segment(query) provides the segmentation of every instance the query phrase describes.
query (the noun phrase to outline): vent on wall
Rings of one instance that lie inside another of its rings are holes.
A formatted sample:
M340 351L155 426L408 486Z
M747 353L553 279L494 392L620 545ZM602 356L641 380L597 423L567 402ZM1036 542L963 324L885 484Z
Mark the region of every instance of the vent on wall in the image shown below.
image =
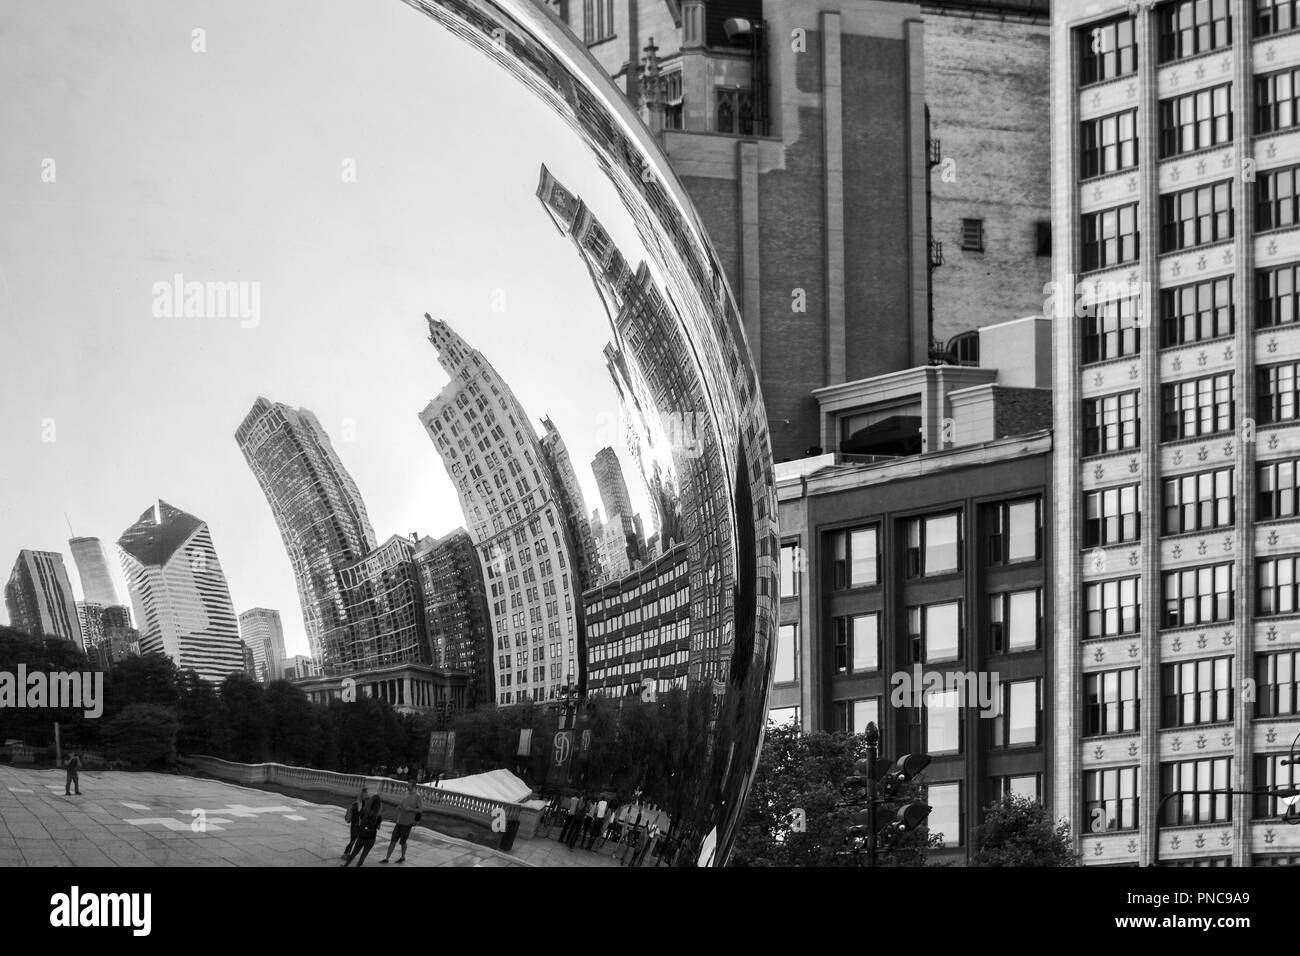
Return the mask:
M963 219L961 229L961 249L971 251L983 251L984 247L983 240L983 221L979 219Z

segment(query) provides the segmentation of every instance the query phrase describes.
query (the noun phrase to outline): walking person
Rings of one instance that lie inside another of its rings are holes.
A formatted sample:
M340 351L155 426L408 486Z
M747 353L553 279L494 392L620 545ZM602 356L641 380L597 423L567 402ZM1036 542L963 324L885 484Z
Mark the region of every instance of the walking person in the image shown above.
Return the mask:
M398 806L396 819L387 852L381 863L388 863L395 846L400 842L401 848L401 855L397 861L400 865L405 860L407 840L414 824L422 819L422 804L415 780L410 779L407 794Z
M573 816L573 825L570 829L567 842L568 849L572 852L583 831L584 825L589 822L588 814L589 802L585 796L575 799L575 810Z
M575 792L566 803L566 813L560 836L560 842L567 845L570 832L578 825L578 812L581 805L579 796Z
M78 754L74 752L69 755L66 765L65 795L73 795L69 790L75 786L76 795L80 795L79 782L79 771L81 767L81 760Z
M370 797L362 816L357 842L343 866L349 866L353 860L359 856L358 863L358 869L364 864L364 860L375 844L382 821L382 804L379 794L375 794Z
M602 795L601 799L594 804L590 813L590 825L584 849L591 850L603 827L608 805L608 801Z
M349 823L350 831L350 840L342 855L344 859L348 858L357 842L362 818L366 806L368 794L368 788L363 786L359 794L347 810L345 820Z

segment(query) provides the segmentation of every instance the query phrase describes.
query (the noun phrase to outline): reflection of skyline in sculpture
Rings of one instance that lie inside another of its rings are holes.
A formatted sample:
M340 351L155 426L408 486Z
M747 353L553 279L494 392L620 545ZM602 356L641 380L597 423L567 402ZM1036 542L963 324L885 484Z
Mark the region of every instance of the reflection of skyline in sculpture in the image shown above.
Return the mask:
M492 632L496 638L495 702L506 705L527 700L553 700L578 687L581 677L581 581L575 580L578 562L569 528L561 482L550 467L524 408L508 385L479 351L469 346L447 323L427 316L430 340L450 381L419 415L456 488L464 516L482 562L492 615Z
M339 587L338 571L370 554L376 547L375 535L358 489L315 415L307 409L297 409L259 397L237 430L236 439L271 508L294 571L311 657L330 674L353 669L358 663L350 658L331 659L327 655L328 648L339 650L356 645L345 635L332 633L347 627L346 603Z
M543 456L554 477L565 513L567 525L573 541L580 590L600 577L601 571L597 541L586 515L585 500L566 445L551 419L546 416L542 421L544 433L540 440Z
M338 569L338 583L344 610L343 624L328 631L325 637L326 675L364 671L404 664L430 664L431 658L425 625L424 601L415 564L416 543L400 535L393 535L384 543L363 557Z
M79 649L84 644L74 596L62 557L58 552L23 549L16 560L6 587L5 596L11 627L38 637L56 637L73 642Z
M426 536L418 542L415 558L425 602L425 619L434 667L466 672L470 677L466 704L470 707L493 700L492 645L489 613L484 590L484 575L477 551L468 533L460 527L436 540Z
M73 537L67 542L80 578L84 600L89 603L97 604L103 607L120 606L121 602L118 596L110 574L107 559L100 539L93 537Z

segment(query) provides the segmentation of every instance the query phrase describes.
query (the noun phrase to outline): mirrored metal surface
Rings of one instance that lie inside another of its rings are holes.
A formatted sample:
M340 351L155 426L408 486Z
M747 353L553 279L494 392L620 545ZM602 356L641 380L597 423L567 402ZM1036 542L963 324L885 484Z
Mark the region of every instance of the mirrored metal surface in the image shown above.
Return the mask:
M304 4L239 8L242 22L214 9L203 37L162 11L109 4L146 47L179 29L188 51L147 53L136 75L126 44L108 43L103 71L77 75L106 87L63 118L16 129L34 156L53 151L64 184L11 185L15 218L3 234L15 322L4 332L8 355L61 354L58 370L8 375L4 393L24 425L5 433L9 499L0 530L5 552L60 552L65 512L78 534L102 538L113 573L84 542L69 552L82 581L79 640L106 669L135 654L161 653L214 684L246 666L263 682L288 675L318 707L378 696L430 734L420 774L454 792L458 779L505 770L526 784L534 839L558 839L562 819L575 811L604 842L636 830L642 865L718 865L729 852L760 749L774 649L778 540L767 422L731 292L690 202L635 112L563 26L531 0L394 0L390 7ZM26 246L35 236L87 268L70 288ZM11 628L59 634L28 608L20 586L7 606ZM57 427L57 440L34 449L35 421ZM133 628L92 609L130 605ZM327 769L367 774L360 756ZM40 318L40 333L17 319L19 307ZM106 135L95 163L85 134ZM31 31L59 30L56 12Z

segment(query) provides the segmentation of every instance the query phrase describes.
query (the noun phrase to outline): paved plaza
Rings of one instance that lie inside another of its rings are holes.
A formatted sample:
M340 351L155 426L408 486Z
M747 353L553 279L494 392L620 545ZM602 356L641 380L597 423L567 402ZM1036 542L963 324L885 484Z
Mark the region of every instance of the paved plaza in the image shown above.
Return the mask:
M209 779L159 773L81 772L81 796L65 796L63 771L0 766L0 866L339 866L349 830L340 807ZM581 851L570 853L553 840L519 840L510 854L418 827L411 833L405 864L388 863L383 869L428 866L530 866L617 865L617 861ZM387 848L392 824L386 820L365 865L378 865Z

